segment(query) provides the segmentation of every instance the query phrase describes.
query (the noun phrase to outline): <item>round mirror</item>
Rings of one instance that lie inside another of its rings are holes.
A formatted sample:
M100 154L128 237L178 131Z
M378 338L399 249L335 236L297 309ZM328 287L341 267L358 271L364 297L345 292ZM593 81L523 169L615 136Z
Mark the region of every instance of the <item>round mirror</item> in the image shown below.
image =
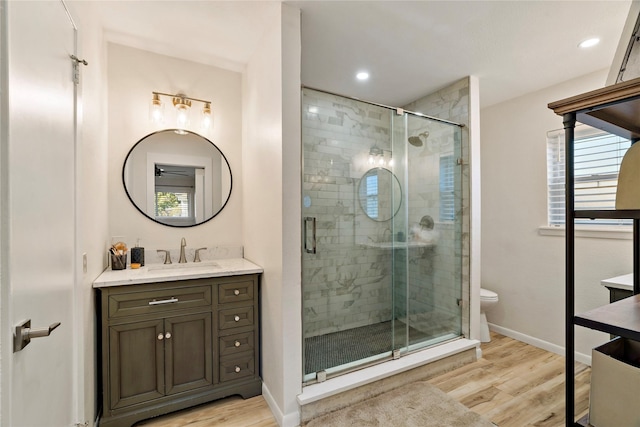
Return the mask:
M397 214L401 206L402 196L400 184L396 176L390 170L381 167L377 167L367 171L359 181L358 196L361 207L368 217L376 221L387 221Z
M152 220L165 225L179 227L187 227L201 224L213 218L224 208L230 197L232 186L232 177L229 163L221 151L209 140L195 133L188 131L178 131L170 129L153 133L144 137L135 144L125 159L122 177L125 190L130 200L139 211Z

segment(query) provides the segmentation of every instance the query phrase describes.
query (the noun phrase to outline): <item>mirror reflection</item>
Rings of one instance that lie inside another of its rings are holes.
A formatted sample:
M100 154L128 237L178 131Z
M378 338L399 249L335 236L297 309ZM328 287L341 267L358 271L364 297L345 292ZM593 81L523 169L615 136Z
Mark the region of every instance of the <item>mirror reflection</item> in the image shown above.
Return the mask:
M397 178L390 170L380 167L376 167L367 171L360 180L358 190L358 196L361 208L370 219L377 221L386 221L394 217L400 209L402 197L400 184Z
M209 140L193 132L183 131L180 135L173 130L164 130L146 136L137 142L126 157L123 168L123 183L128 196L137 209L150 219L165 225L180 227L186 227L201 224L216 216L225 206L231 194L232 182L231 170L227 160L221 151Z

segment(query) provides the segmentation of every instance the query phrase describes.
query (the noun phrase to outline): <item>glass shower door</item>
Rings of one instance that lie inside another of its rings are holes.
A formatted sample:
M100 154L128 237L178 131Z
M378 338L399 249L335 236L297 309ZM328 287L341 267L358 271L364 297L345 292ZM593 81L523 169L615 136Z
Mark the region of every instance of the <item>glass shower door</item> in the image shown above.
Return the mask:
M303 94L302 129L303 155L303 254L302 265L304 381L310 382L390 357L393 345L391 274L393 261L391 218L398 207L393 204L392 193L399 191L400 183L389 169L391 157L390 134L390 109L304 88Z
M406 231L406 242L396 243L394 259L394 314L398 329L405 324L407 340L406 352L436 344L460 336L462 328L462 247L461 242L463 217L461 213L462 179L460 162L461 154L460 128L451 124L408 113L394 120L395 128L393 146L394 153L402 153L403 161L397 164L396 174L403 177L403 212L393 218L394 228Z

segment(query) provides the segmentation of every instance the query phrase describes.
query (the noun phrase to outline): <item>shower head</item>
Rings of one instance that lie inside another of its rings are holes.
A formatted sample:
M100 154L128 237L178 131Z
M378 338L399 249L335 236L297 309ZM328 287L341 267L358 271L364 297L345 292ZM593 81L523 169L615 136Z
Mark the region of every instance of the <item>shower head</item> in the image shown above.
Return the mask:
M429 136L429 132L425 131L416 136L411 136L408 138L408 142L412 145L417 147L421 147L424 144L423 137L425 141Z

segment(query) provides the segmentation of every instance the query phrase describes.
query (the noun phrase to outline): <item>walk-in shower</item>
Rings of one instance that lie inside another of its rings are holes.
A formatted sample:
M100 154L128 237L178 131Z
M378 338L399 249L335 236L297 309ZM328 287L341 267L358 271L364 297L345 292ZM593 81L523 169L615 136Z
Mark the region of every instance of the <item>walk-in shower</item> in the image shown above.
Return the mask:
M462 188L460 126L454 123L310 89L304 87L302 119L303 159L303 256L302 265L304 381L308 383L450 340L462 336L462 308L467 306L462 293L463 223L461 212Z

